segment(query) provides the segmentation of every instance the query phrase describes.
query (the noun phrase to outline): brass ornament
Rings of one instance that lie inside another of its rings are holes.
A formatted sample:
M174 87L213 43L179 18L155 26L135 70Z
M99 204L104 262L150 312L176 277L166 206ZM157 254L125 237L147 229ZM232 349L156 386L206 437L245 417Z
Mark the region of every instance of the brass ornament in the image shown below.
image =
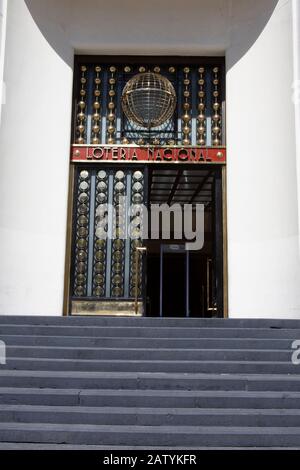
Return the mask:
M206 131L205 100L205 68L200 66L198 70L199 76L198 83L199 87L198 96L199 100L198 105L199 114L197 118L197 144L201 146L205 146L206 142Z
M73 290L73 294L79 297L87 295L87 260L88 256L87 252L89 232L89 219L87 215L89 210L89 197L90 173L88 170L84 169L79 172L77 180L77 185L78 189L76 201L76 208L77 218L76 225L75 256L75 268ZM83 139L83 136L78 139Z
M213 71L213 88L214 86L213 93L213 99L214 97L213 107L214 113L212 117L213 124L212 129L212 140L213 146L219 146L221 143L221 117L219 113L220 107L219 98L220 94L219 87L219 68L214 66Z
M117 80L116 79L116 73L117 69L115 66L111 66L109 69L110 74L108 78L108 83L109 87L108 94L109 101L107 106L109 111L107 117L108 122L109 124L107 128L107 144L115 144L116 125L115 120L116 118L114 112L113 114L113 109L115 109L115 103L116 91L115 89Z
M79 113L77 114L76 139L77 144L81 145L86 143L86 115L85 111L86 107L86 96L87 72L87 68L84 64L80 68L81 73L80 82L80 88L79 93L80 99L78 105Z
M182 144L185 145L189 145L190 143L190 135L191 129L189 125L188 124L190 123L191 119L190 108L191 108L189 100L190 96L190 80L189 75L190 71L189 67L184 67L183 72L184 72L183 85L183 106L184 114L182 117Z
M144 128L148 129L162 125L172 117L176 106L176 94L173 86L169 80L158 73L149 72L140 73L131 78L126 84L123 90L122 97L122 106L124 113L129 120Z

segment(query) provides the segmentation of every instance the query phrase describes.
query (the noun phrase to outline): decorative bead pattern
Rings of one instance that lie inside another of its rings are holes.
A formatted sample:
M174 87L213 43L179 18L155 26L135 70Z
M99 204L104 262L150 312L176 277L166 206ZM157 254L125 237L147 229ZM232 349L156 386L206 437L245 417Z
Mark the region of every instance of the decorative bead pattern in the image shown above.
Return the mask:
M94 101L93 105L92 128L92 144L99 144L100 142L101 119L101 88L100 90L101 83L100 72L101 74L101 69L100 65L95 67L94 90Z
M115 213L113 231L114 235L114 239L112 242L112 254L111 277L111 297L120 297L124 296L124 280L125 258L125 247L126 213L126 207L125 203L126 193L126 173L122 170L117 170L114 175L113 200Z
M76 141L78 144L82 144L86 143L86 98L87 90L86 92L87 77L86 73L87 71L87 67L83 65L80 70L81 70L80 86L78 107L77 122L76 131L77 137Z
M130 219L131 231L130 261L130 293L131 297L135 297L137 291L138 297L140 297L142 293L142 283L143 261L143 257L139 255L139 260L138 267L136 261L137 252L136 248L142 246L143 215L142 204L144 204L144 176L142 171L137 170L132 173L131 203L133 212Z
M96 180L96 193L95 197L96 201L95 206L95 226L94 249L93 280L93 295L99 297L105 297L106 274L107 242L108 218L108 173L104 170L97 171Z
M80 297L87 295L87 271L88 249L89 227L90 190L90 173L86 169L79 172L77 183L78 188L77 192L76 211L76 222L75 257L74 283L73 288L73 292L75 296Z
M115 100L116 92L115 88L116 82L116 67L112 65L109 69L109 89L108 94L109 98L108 107L108 114L107 119L108 123L107 128L107 144L114 144L115 142L116 127L115 122L116 118L115 111L116 105Z
M190 138L191 128L190 123L191 119L191 115L190 113L191 109L190 100L190 77L189 79L190 72L190 68L186 66L183 70L184 74L183 85L183 106L182 127L182 145L189 145L191 142Z
M212 142L213 146L219 146L221 143L221 124L220 107L220 103L219 99L220 95L219 86L219 67L214 67L213 72L213 113L212 122L213 120L212 127Z
M197 128L197 144L201 146L206 146L206 115L205 110L206 112L205 99L205 70L203 66L198 69L199 76L198 83L198 105Z

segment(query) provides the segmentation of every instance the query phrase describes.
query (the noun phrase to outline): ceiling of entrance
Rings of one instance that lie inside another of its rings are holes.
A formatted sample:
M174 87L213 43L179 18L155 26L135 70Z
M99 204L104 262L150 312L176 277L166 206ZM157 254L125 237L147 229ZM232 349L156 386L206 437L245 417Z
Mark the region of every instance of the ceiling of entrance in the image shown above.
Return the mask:
M174 0L143 2L136 0L114 0L109 2L102 0L24 0L33 18L46 38L56 46L57 35L64 37L65 41L79 53L125 54L206 55L223 55L226 49L232 42L238 31L249 36L249 47L261 32L279 0L207 0Z
M213 170L209 169L150 169L149 185L150 189L150 203L162 204L165 203L169 205L177 203L181 204L196 203L210 205L212 197L214 174Z

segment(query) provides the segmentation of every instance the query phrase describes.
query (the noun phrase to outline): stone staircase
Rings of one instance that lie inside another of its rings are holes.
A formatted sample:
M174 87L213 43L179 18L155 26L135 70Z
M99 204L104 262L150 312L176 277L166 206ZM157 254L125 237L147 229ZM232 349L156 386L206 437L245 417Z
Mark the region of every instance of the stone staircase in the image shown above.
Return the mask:
M1 316L0 321L0 339L6 343L7 365L0 365L0 449L16 448L72 448L123 449L172 448L189 449L214 448L300 448L300 366L291 364L292 342L300 337L300 321L264 320L97 317L37 317Z

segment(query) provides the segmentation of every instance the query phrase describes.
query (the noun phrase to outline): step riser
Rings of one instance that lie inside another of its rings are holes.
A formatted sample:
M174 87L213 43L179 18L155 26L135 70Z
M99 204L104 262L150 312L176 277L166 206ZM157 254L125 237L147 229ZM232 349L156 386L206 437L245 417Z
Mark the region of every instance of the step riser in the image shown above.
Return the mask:
M1 387L34 388L77 389L93 389L97 390L104 389L127 390L195 390L228 391L232 390L241 391L291 391L298 392L300 389L299 381L294 381L287 378L284 380L274 380L270 381L256 380L250 377L245 379L239 378L225 379L221 377L217 379L213 379L207 378L203 379L173 378L168 377L164 378L139 377L137 378L115 378L111 377L103 378L97 378L55 377L39 378L28 375L27 377L7 376L1 376Z
M74 424L103 425L129 425L152 426L245 426L261 427L259 426L278 427L300 427L300 416L286 416L274 415L274 416L238 414L220 415L215 414L202 416L187 414L166 414L162 415L137 413L93 413L64 412L18 411L0 411L0 422L35 423Z
M278 435L242 435L230 434L230 430L226 433L210 435L194 433L193 434L179 433L174 435L159 433L137 432L130 433L118 432L110 433L109 431L105 432L59 431L31 431L6 430L0 432L0 442L27 442L79 444L100 445L129 445L152 446L177 446L181 448L187 446L199 446L216 447L220 446L239 447L279 447L277 446L287 447L300 446L300 436L292 434Z
M0 339L5 342L7 346L29 346L91 348L95 347L122 348L155 348L190 349L246 349L287 350L291 349L292 340L288 339L248 339L226 338L206 339L201 338L197 339L193 338L184 339L176 338L127 338L111 337L106 338L100 337L96 338L63 336L48 336L0 335Z
M236 350L232 351L212 350L170 350L168 351L156 349L158 350L140 349L135 350L129 349L114 349L108 348L88 350L80 349L73 349L29 348L25 348L7 347L6 352L7 361L14 357L30 358L77 359L90 359L94 360L107 359L154 360L215 360L254 361L279 361L290 362L292 354L292 350L284 351L269 351L265 350L259 351L246 351Z
M244 328L237 329L235 328L191 328L187 327L183 328L153 327L115 327L111 326L96 327L51 326L30 326L26 325L22 326L14 325L16 326L4 326L0 327L0 337L3 335L16 335L20 334L24 335L57 336L61 335L66 336L80 337L84 336L93 337L111 337L115 336L120 337L151 337L190 338L231 338L237 336L241 338L267 338L300 339L300 329Z
M169 327L180 326L180 328L193 327L211 327L234 328L288 328L290 329L299 328L299 320L269 319L235 319L231 318L227 320L214 318L213 319L191 318L159 318L141 317L137 318L131 317L112 317L90 316L70 316L66 317L58 316L27 316L8 315L4 316L0 316L0 326L5 325L59 325L66 325L74 326L78 325L89 326L105 326L109 325L122 326L155 326L159 327L164 326Z
M109 360L89 361L65 361L61 360L9 359L6 365L0 366L4 370L10 369L19 370L64 371L117 372L154 372L177 373L204 373L237 374L299 374L299 367L290 363L275 363L265 364L259 362L255 363L237 362L239 363L219 362L214 363L204 362L192 362L160 361L154 362L132 361L126 361L122 362L117 360L114 362Z
M0 395L0 402L4 405L36 405L59 406L77 406L102 407L121 407L176 408L192 408L245 409L298 409L300 406L300 398L295 398L291 397L287 398L283 397L274 398L250 397L219 397L215 396L207 397L196 397L184 396L180 397L150 396L103 396L86 394L76 394L63 395L45 394L41 394L21 395L12 393L4 395Z
M162 447L295 447L300 448L300 368L292 364L292 342L300 338L300 321L270 320L240 320L166 318L78 317L0 317L0 339L6 343L7 364L0 367L0 442L8 442L83 445Z

